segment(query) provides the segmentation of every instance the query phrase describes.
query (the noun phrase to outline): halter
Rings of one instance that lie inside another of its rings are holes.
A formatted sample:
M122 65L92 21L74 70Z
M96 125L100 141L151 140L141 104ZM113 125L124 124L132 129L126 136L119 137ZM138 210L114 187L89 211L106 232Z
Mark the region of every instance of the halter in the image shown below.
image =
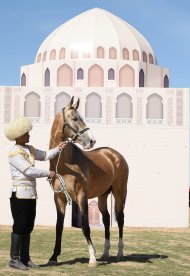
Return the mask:
M63 124L62 133L64 133L64 130L66 126L72 130L75 134L74 138L70 139L73 141L71 142L75 142L76 138L81 135L86 131L90 129L87 127L79 131L75 130L71 125L66 122L66 120L64 110L65 108L62 109L63 120L65 123Z
M59 193L61 192L65 194L67 202L70 206L72 203L72 199L68 192L66 188L66 184L64 179L63 178L58 172L58 165L60 158L62 150L59 153L58 160L56 166L56 171L55 169L56 174L55 176L57 177L59 182L60 188L60 190L55 190L53 187L52 179L50 178L46 179L48 180L51 187L54 192L55 193ZM66 126L72 130L75 134L74 138L70 140L72 141L70 142L75 142L76 138L81 135L86 131L90 129L87 127L79 131L75 130L71 125L66 122L64 111L64 107L62 110L63 118L64 122L65 122L63 126L62 133L64 133L64 130Z
M67 190L66 185L66 183L62 176L59 174L58 173L58 165L60 158L62 150L61 148L61 151L59 153L58 160L56 166L56 171L55 169L56 175L56 176L58 179L60 187L60 190L55 190L53 186L52 180L51 178L47 178L47 180L48 180L51 187L54 193L60 193L60 192L64 193L68 204L71 205L72 203L72 199L70 195Z

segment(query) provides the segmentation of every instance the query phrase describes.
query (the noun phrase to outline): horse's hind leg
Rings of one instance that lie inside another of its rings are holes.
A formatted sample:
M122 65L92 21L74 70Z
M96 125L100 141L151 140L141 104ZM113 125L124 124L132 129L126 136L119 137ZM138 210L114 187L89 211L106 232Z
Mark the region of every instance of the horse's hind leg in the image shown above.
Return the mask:
M57 263L57 258L61 253L61 246L62 236L63 228L65 213L66 203L62 200L56 195L55 196L55 201L57 213L56 231L56 238L54 250L53 254L49 260L48 263L49 265L53 265Z
M123 258L123 250L124 246L123 241L123 235L124 217L124 209L126 196L126 192L125 190L121 192L121 191L118 190L113 188L113 190L112 190L115 200L115 214L118 225L119 231L119 238L118 247L117 260L122 260Z
M107 207L107 200L108 194L104 194L104 195L98 197L98 206L100 211L102 215L102 218L105 230L105 236L104 251L101 257L101 259L107 259L109 258L110 242L110 216Z
M96 253L95 248L93 245L90 235L90 230L88 216L88 203L87 196L83 194L84 195L78 195L77 199L79 208L80 210L82 221L82 230L83 234L85 237L87 241L89 249L89 253L90 257L89 264L90 267L94 267L98 265L97 264L95 254Z

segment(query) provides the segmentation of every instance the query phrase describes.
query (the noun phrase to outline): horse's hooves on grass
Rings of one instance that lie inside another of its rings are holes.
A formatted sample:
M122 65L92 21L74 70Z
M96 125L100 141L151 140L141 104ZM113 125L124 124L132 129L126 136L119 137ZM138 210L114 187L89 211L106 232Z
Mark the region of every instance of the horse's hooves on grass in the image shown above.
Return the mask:
M49 260L47 264L49 266L56 266L58 262L57 261L53 261Z
M89 268L93 268L97 267L97 262L93 262L95 263L89 263L88 266Z

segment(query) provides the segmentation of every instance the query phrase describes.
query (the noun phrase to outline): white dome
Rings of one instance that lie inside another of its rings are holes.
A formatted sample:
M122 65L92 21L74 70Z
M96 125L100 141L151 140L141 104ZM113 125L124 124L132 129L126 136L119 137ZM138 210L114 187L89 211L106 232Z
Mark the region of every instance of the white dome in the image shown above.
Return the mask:
M97 47L102 47L105 51L109 51L110 48L115 48L117 53L117 59L121 59L123 54L122 53L124 47L129 51L129 60L133 60L132 54L134 50L137 50L139 54L139 60L142 60L142 53L145 52L147 56L151 54L155 62L155 56L153 51L147 40L134 28L122 19L102 9L94 8L79 15L68 21L56 29L44 40L39 49L36 56L36 61L38 62L42 61L42 56L46 54L45 60L55 59L58 60L60 51L63 47L65 50L65 58L70 60L72 51L88 53L90 58L97 58ZM50 58L50 54L54 49L54 58ZM83 57L79 54L79 58Z

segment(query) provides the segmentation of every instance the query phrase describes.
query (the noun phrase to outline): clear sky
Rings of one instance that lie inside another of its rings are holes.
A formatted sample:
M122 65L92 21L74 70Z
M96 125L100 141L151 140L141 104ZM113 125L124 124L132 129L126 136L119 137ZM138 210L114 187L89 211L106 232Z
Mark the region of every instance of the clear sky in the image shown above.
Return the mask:
M73 17L89 9L97 7L102 8L122 18L134 27L148 40L154 51L159 65L170 68L170 87L190 87L190 0L0 0L0 86L6 86L19 85L20 71L20 66L34 63L35 56L40 45L47 36L56 28Z

